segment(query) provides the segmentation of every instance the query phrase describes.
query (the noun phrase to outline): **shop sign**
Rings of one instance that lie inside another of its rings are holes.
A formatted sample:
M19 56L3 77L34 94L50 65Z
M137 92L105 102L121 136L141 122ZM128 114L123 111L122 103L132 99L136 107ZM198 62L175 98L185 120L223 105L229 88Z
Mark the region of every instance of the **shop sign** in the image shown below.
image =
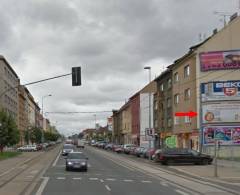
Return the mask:
M240 145L240 126L212 126L210 127L203 127L204 143L206 145L213 145L216 138L220 143L220 145Z
M240 69L240 50L230 50L228 51L217 51L200 53L200 59L201 71L219 70L234 69Z
M175 136L169 136L171 137L167 137L165 140L165 143L167 147L171 148L175 148L177 144L176 145L177 141L177 137Z
M230 123L240 122L240 102L218 102L220 103L202 105L202 119L203 123L221 123L232 122Z

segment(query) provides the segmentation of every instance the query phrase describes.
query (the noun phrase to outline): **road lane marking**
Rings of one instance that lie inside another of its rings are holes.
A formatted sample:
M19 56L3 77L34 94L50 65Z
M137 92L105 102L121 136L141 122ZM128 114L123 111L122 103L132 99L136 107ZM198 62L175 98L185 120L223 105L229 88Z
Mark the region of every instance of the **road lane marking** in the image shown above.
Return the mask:
M152 183L152 181L144 180L140 181L143 183Z
M52 165L52 167L55 167L58 161L61 154L61 150L58 155Z
M109 191L111 191L110 187L107 185L105 185L106 189Z
M67 178L63 177L57 177L58 180L65 180Z
M37 192L36 191L36 195L42 195L43 191L47 184L49 179L49 177L43 177L43 180Z
M133 180L128 179L126 179L122 181L126 182L133 182Z
M176 192L182 195L190 195L187 193L177 189L176 191L175 189Z
M31 174L35 174L39 172L39 170L34 170L29 173Z
M116 181L116 179L112 178L108 178L104 180L111 181Z
M166 187L170 186L168 184L164 182L160 182L161 185Z
M103 179L99 179L101 180L99 181L103 183L105 181Z
M71 179L75 180L81 180L83 178L79 177L75 177Z
M89 180L98 180L98 178L89 178Z

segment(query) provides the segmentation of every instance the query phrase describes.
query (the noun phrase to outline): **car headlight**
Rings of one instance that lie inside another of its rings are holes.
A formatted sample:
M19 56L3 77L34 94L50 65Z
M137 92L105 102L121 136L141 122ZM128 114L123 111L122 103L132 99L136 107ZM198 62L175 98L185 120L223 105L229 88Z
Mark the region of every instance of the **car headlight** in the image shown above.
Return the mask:
M81 165L85 166L86 164L86 162L81 162Z
M68 165L72 165L73 163L72 162L68 162Z

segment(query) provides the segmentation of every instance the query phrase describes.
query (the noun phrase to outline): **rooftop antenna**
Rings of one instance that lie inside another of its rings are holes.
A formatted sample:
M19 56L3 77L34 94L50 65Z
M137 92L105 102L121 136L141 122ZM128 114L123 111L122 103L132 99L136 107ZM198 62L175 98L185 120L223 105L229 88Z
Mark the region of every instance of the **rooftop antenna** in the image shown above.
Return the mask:
M231 16L232 14L229 12L216 11L212 12L216 15L223 17L224 18L219 20L224 23L224 27L225 27L227 23L226 18Z

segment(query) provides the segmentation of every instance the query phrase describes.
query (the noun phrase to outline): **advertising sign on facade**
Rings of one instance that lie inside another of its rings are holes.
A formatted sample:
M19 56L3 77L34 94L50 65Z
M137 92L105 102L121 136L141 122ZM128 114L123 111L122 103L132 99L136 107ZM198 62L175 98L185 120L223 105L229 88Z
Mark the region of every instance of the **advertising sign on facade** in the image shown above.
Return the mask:
M228 69L240 69L240 50L232 50L228 51L220 51L208 52L200 53L200 59L201 71L219 70Z
M175 136L169 136L171 137L167 137L165 140L165 145L169 148L176 148L177 144L177 137Z
M236 81L219 81L215 82L203 83L201 84L201 88L202 102L208 101L223 100L240 100L240 81L238 80L234 80Z
M230 123L240 122L240 102L223 102L219 103L213 104L202 105L202 119L203 123L226 123L226 122Z
M216 139L220 141L220 145L240 145L240 126L212 126L210 127L203 127L204 143L206 145L213 145L214 143L214 138L215 140L214 134L216 137Z

